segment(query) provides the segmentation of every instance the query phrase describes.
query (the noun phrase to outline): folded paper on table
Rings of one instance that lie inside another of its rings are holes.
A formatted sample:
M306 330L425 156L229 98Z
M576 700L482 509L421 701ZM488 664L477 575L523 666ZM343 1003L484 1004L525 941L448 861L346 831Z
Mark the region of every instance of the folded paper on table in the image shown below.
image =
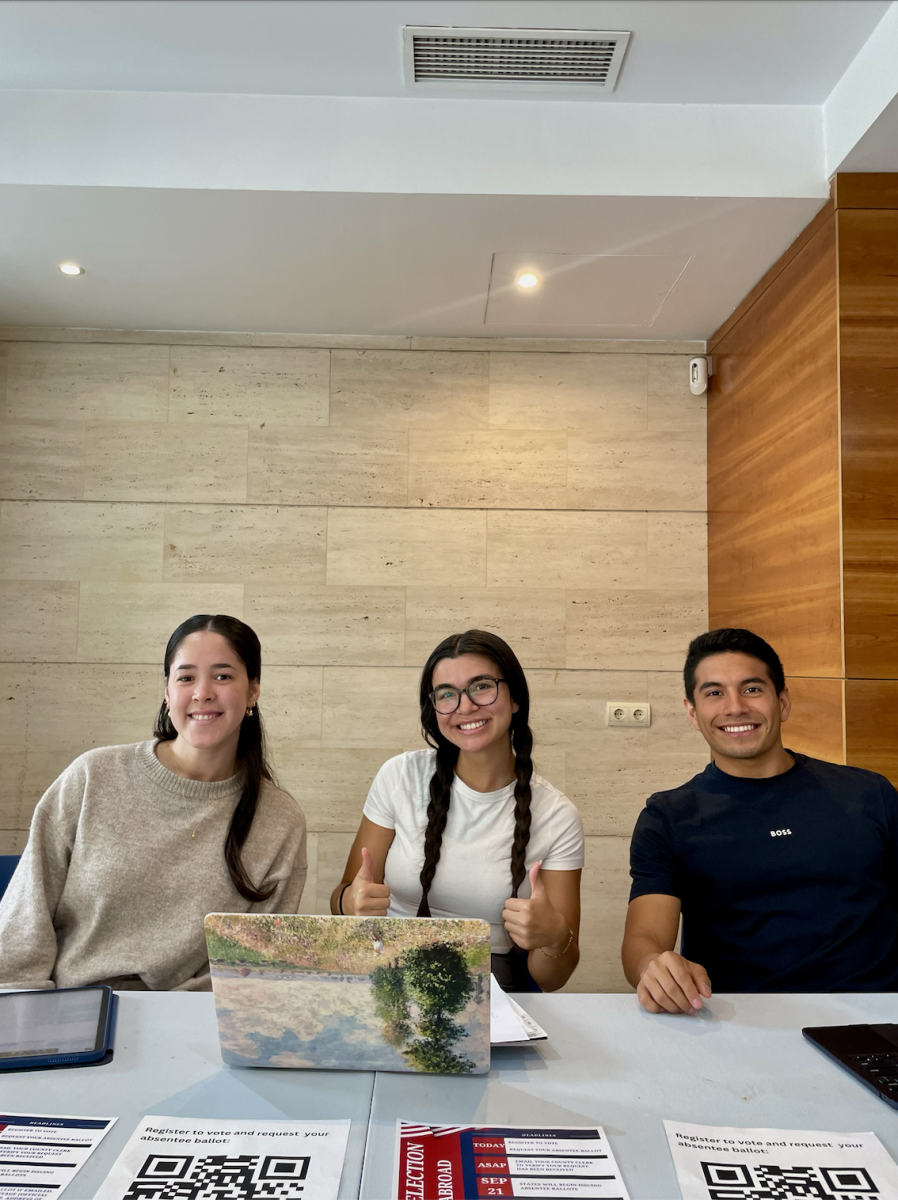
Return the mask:
M490 1040L492 1046L502 1046L526 1045L533 1040L545 1039L547 1035L542 1029L524 1009L501 989L494 976L490 975Z

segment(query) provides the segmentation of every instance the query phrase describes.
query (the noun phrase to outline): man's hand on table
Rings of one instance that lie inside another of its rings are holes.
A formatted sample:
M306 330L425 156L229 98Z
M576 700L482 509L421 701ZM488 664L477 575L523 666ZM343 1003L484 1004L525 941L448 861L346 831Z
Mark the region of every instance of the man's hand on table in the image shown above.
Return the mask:
M650 1013L693 1014L702 1007L702 997L710 998L712 994L710 979L703 967L684 958L673 951L665 951L652 957L643 969L637 987L637 995L640 1005Z

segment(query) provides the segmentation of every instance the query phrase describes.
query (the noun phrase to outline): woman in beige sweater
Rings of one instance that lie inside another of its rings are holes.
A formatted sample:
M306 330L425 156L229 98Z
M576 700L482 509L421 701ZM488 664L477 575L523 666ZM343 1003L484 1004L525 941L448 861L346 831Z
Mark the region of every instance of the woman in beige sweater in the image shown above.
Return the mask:
M199 615L182 622L169 641L164 659L165 695L150 742L91 750L74 761L45 793L34 813L28 844L0 907L0 987L49 988L108 982L119 988L162 990L206 990L210 987L203 923L206 913L252 911L297 912L307 870L305 819L297 803L274 784L266 760L258 704L261 658L258 638L248 626L234 617Z

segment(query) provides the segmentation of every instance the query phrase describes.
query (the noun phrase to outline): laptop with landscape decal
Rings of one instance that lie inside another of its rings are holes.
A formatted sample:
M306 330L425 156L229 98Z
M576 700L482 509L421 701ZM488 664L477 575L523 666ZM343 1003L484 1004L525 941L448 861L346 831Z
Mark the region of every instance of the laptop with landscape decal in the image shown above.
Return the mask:
M490 1063L490 925L482 920L427 918L375 918L251 913L207 915L205 928L223 1061L233 1066L466 1074L487 1073Z

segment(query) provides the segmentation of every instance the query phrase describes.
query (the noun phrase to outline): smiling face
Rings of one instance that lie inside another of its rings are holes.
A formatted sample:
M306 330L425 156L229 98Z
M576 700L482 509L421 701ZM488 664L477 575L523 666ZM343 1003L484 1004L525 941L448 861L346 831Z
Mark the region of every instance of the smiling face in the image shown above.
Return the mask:
M466 693L462 692L458 709L454 713L436 715L439 730L443 737L466 753L477 753L498 748L506 752L509 746L509 733L512 717L518 710L518 705L512 701L508 686L505 682L498 684L498 694L494 702L487 706L477 706ZM502 679L502 672L490 658L475 654L467 654L454 658L441 659L434 667L431 688L448 685L461 691L481 676Z
M207 630L193 633L185 638L174 655L165 690L172 723L179 737L196 750L217 749L231 741L235 753L241 725L248 707L254 704L259 694L259 683L248 678L245 666L228 641L222 635Z
M715 759L755 760L783 754L780 730L781 724L789 715L791 704L787 689L778 696L764 663L746 654L730 652L710 656L701 660L695 670L694 702L685 701L687 712L694 727L701 732L711 749Z

